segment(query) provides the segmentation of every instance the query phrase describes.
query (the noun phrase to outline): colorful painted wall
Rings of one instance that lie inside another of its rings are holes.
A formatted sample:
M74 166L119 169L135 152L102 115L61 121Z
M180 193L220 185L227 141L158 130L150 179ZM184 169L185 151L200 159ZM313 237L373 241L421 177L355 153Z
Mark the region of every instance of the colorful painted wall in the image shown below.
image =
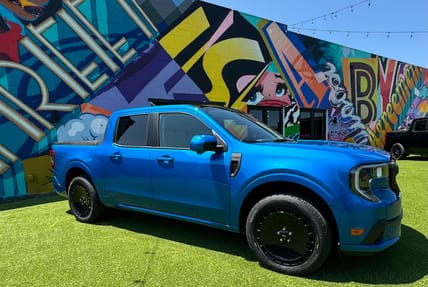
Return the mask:
M20 1L0 0L0 199L52 192L50 161L48 154L49 144L57 140L93 140L102 135L111 112L122 108L148 105L148 98L225 102L230 107L245 110L248 105L285 106L287 111L284 123L286 128L299 126L299 107L325 109L328 113L328 139L355 142L382 147L385 133L396 129L410 119L428 115L428 70L419 67L290 32L284 25L198 1L184 0L111 0L101 1L79 0L42 0Z

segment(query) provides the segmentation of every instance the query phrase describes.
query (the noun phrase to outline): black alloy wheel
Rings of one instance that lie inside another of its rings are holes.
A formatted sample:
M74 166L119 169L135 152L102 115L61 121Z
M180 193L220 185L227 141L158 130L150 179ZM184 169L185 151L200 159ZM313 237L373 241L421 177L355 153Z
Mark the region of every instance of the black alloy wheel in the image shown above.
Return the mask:
M95 188L91 182L86 177L79 176L72 179L69 186L68 191L69 206L73 214L77 220L86 223L93 222L100 218L104 212L105 208L102 204L96 192Z
M267 197L258 202L251 210L247 220L247 229L246 236L250 247L261 263L274 270L284 273L295 275L301 275L311 273L320 267L326 259L330 252L331 240L330 230L327 221L320 211L311 203L303 199L293 195L278 194Z

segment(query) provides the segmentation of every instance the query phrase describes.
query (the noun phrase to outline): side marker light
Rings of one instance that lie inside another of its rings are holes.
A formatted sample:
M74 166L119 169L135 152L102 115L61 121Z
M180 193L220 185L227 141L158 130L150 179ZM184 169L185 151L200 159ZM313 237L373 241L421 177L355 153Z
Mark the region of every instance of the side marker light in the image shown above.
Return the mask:
M365 230L363 229L365 228L351 228L350 230L351 236L359 236L363 235Z

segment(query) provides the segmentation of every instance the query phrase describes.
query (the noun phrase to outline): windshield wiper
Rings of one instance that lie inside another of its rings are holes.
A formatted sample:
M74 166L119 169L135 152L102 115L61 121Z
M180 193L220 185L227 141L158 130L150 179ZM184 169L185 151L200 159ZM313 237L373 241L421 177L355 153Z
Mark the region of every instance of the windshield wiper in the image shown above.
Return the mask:
M248 143L257 143L264 142L268 142L271 140L265 139L257 139L251 140L245 139L247 140L242 140L243 142Z
M249 143L253 143L270 142L286 142L290 141L290 139L282 138L279 138L275 139L263 139L247 140L243 140L243 142Z

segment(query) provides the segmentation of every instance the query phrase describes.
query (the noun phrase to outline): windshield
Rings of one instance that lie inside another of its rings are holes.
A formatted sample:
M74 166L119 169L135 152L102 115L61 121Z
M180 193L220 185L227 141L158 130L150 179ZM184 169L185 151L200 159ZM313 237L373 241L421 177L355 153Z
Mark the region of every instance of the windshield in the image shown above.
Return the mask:
M201 108L222 126L232 135L239 140L247 142L281 141L287 141L287 139L283 137L275 131L271 129L251 116L242 112L230 109L207 106Z

